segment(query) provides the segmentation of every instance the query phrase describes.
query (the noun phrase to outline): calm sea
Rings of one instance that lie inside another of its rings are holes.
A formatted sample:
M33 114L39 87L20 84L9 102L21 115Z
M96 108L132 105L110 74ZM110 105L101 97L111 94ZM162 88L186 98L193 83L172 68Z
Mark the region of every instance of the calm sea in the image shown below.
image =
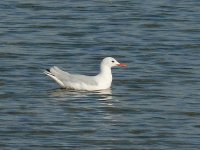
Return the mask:
M102 150L123 150L127 149L134 150L200 150L200 145L200 0L181 1L173 0L90 0L35 0L31 1L23 0L1 0L0 5L0 150L65 150L69 149ZM128 68L113 68L113 75L114 79L111 90L92 92L62 90L49 78L43 74L43 70L55 65L68 72L89 75L98 73L100 60L108 56L112 56L120 62L127 63Z

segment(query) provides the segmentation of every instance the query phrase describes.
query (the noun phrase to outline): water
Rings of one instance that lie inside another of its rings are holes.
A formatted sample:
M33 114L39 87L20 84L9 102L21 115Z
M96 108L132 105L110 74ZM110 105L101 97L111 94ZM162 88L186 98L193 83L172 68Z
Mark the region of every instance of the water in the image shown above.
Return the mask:
M1 150L36 149L44 150L71 149L85 149L89 150L100 149L173 150L200 150L200 86L200 59L200 21L199 17L200 11L200 4L199 0L183 1L158 0L152 1L128 0L124 1L120 0L86 1L37 0L33 1L2 0L0 4L0 60L1 64L0 93L0 146ZM43 70L51 66L55 65L69 72L85 74L94 74L98 72L100 60L107 56L113 56L119 61L128 64L128 68L113 68L114 81L111 90L96 92L86 92L62 90L51 80L43 74Z

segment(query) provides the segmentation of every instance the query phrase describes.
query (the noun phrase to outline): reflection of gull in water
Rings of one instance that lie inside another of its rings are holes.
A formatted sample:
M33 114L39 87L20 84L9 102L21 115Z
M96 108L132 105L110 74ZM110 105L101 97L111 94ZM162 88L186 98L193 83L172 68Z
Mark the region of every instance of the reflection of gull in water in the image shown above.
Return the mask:
M100 95L99 101L100 100L111 100L112 98L112 90L110 89L106 89L104 90L95 91L97 92L95 93Z
M110 89L103 89L105 90L100 90L95 92L95 93L105 95L111 95L112 94L112 90Z
M60 89L56 89L58 90L50 91L51 95L55 97L59 97L60 99L64 101L67 100L71 100L79 98L95 97L96 98L99 100L111 100L112 98L112 90L110 89L101 90L88 92L89 91L78 91L72 90Z

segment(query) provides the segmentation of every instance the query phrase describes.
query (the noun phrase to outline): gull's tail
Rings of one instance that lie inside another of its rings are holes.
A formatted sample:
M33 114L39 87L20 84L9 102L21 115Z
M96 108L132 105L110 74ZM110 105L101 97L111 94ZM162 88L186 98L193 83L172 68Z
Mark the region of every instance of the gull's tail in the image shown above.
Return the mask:
M46 69L44 72L44 74L45 74L54 80L57 84L63 88L65 88L65 87L64 83L53 74L51 73L50 69Z

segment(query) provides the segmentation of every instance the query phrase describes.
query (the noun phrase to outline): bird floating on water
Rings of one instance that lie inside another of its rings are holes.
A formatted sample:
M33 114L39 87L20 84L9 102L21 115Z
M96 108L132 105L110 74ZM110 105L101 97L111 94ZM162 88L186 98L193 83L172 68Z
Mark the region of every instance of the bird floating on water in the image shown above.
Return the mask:
M52 67L43 72L50 77L62 88L78 90L84 90L91 91L108 89L111 87L112 79L112 75L111 68L117 66L121 67L125 67L128 65L120 63L115 59L111 57L106 57L101 61L100 68L100 73L95 76L89 76L76 74L72 74L62 70L55 66Z

